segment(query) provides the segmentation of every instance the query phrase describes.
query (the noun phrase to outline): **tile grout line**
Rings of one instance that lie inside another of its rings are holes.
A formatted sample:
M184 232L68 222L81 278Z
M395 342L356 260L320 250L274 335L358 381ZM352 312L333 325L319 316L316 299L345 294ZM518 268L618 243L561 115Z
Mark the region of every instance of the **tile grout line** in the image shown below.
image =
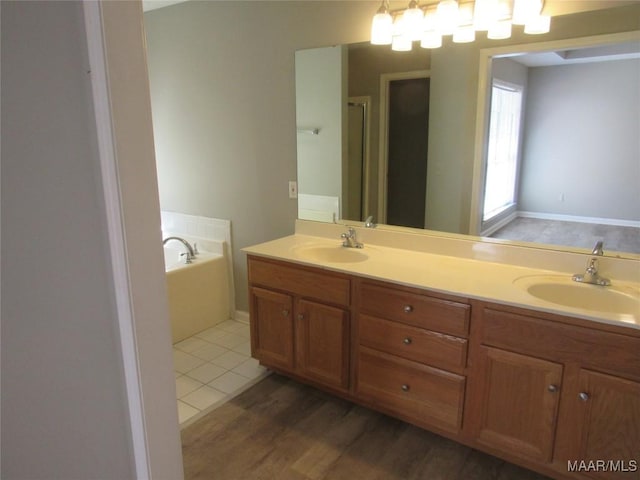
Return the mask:
M251 357L247 347L249 342L248 323L232 320L228 320L178 342L173 346L174 364L175 376L180 427L183 428L197 419L233 398L268 375L267 369L258 365ZM202 374L201 379L190 376L189 373L199 369ZM204 371L208 369L215 374L208 382L203 381L209 377ZM245 374L235 371L246 364L250 364L244 368ZM187 382L193 382L190 386L183 385ZM217 374L214 369L220 369ZM243 349L238 351L233 349Z

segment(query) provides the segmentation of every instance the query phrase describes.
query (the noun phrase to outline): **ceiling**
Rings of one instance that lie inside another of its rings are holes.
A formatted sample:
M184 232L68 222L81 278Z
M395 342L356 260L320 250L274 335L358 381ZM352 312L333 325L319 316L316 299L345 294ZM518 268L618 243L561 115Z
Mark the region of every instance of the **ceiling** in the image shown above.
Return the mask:
M531 53L523 54L511 57L514 60L528 67L533 67L563 65L579 63L587 63L617 60L640 58L640 42L632 42L605 46L547 52Z
M586 11L610 8L638 3L638 0L544 0L543 13L554 16ZM188 1L189 0L143 0L143 11L148 11L153 10ZM391 10L406 8L409 0L389 0ZM421 5L436 4L438 0L421 0L417 3ZM458 0L463 2L467 0Z
M143 11L145 12L169 6L187 1L188 0L142 0L143 7Z

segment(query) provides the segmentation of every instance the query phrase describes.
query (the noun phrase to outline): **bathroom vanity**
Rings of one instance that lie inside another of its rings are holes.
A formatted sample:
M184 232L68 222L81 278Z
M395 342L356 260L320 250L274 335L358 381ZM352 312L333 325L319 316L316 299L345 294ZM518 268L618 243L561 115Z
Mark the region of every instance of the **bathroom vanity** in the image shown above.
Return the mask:
M339 240L296 235L246 249L248 256L252 354L266 367L470 446L556 478L640 479L640 310L626 314L584 311L547 304L522 293L514 279L552 273L530 267L413 251L366 243L362 251L341 248ZM637 293L635 282L628 282L631 301Z

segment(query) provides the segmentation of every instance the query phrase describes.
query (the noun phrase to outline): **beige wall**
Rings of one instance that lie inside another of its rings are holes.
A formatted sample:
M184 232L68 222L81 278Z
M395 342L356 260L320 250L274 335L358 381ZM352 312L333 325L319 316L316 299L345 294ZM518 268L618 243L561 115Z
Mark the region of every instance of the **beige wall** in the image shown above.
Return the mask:
M247 280L245 258L239 248L292 233L297 205L287 196L287 181L296 178L294 52L299 49L365 41L368 37L371 17L379 5L378 1L209 2L186 2L145 14L148 43L154 121L162 208L191 214L231 219L234 242L234 270L238 309L247 310ZM432 203L439 207L427 221L429 228L458 232L467 232L469 221L477 91L478 53L480 48L639 28L637 6L617 12L583 14L578 23L566 17L553 18L551 34L536 37L520 35L506 42L481 41L465 46L445 42L445 47L434 51L431 56L432 92L429 151L430 160L427 192L437 197Z
M288 181L296 179L296 141L294 52L299 49L362 41L368 37L370 18L380 4L376 1L326 2L197 2L193 1L145 13L145 27L147 32L151 90L161 209L231 220L234 255L234 271L237 309L248 311L246 260L241 247L292 234L297 213L296 201L288 198Z
M2 412L2 478L133 478L135 474L120 343L117 327L113 280L109 258L106 221L91 99L91 91L82 6L79 2L2 2L2 163L1 167L2 185Z

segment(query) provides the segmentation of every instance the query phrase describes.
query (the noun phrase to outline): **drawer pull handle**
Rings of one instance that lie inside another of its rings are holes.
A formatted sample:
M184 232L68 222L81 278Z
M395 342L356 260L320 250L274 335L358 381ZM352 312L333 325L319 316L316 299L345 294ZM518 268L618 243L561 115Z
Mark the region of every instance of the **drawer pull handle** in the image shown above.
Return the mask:
M557 385L553 384L550 384L547 388L549 392L554 393L558 391L558 389Z
M403 384L401 387L402 391L407 392L410 390L410 386L407 384Z
M407 337L403 339L403 344L408 345L410 345L412 343L412 339L409 337Z
M582 401L585 402L589 400L589 394L585 392L581 392L578 394L578 398Z
M282 311L282 315L285 317L287 317L289 315L289 311L285 309Z
M304 316L301 312L300 315L299 313L297 317L300 321L304 320Z
M403 309L404 312L407 313L411 313L413 310L413 306L409 305L405 305Z

